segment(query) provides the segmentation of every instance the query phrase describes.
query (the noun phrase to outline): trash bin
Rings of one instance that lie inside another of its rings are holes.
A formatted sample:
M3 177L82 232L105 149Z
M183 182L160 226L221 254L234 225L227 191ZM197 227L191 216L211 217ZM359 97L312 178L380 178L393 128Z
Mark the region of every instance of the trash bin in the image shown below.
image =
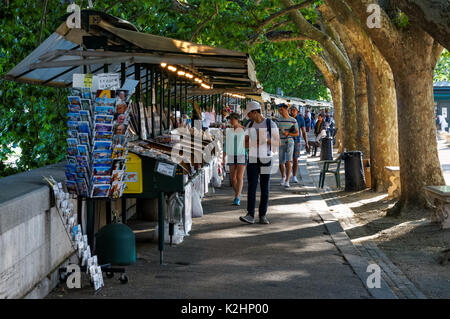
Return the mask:
M135 240L135 236L132 230L127 225L116 223L118 224L110 224L105 226L96 233L96 247L95 252L98 257L99 264L104 264L109 263L115 265L129 265L135 263L136 259Z
M364 190L366 187L362 158L362 152L358 151L353 151L351 152L344 152L343 157L345 169L345 191L357 191Z
M321 147L320 160L333 160L333 153L332 138L328 137L324 137L321 141Z

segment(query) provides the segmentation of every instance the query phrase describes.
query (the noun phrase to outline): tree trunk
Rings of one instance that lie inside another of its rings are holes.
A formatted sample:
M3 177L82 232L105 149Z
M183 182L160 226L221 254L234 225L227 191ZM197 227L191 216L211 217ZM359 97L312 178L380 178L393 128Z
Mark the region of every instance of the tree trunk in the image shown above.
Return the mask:
M442 48L434 39L416 24L411 23L405 28L398 28L383 10L380 13L380 20L381 28L370 28L364 23L367 18L367 5L379 3L375 0L344 0L352 9L352 13L358 16L362 25L382 53L391 67L395 80L397 99L401 188L401 198L394 208L390 210L390 214L404 213L408 214L416 208L422 209L427 203L425 197L423 187L427 185L445 185L438 156L436 138L436 128L434 123L433 72Z
M405 67L403 72L397 72L396 77L397 100L398 104L399 151L401 174L401 198L392 213L406 213L413 207L423 207L426 202L423 187L429 185L445 185L438 156L436 137L436 128L434 120L433 81L433 70L429 68L415 68L410 66L419 66L422 61L414 60L409 60L409 67Z
M387 191L390 183L388 175L385 166L399 166L397 111L397 105L395 87L392 72L388 64L383 58L379 57L379 59L372 67L367 69L368 75L368 90L369 116L371 154L371 167L372 187L375 191L380 192Z
M386 191L389 185L389 176L384 166L398 166L398 143L397 110L396 97L392 71L389 65L377 47L363 29L357 19L341 0L325 0L326 4L331 8L335 15L333 16L325 5L321 10L338 32L343 42L349 47L354 47L357 53L363 60L367 68L368 80L369 107L370 149L372 188L377 191Z
M358 117L357 124L357 130L356 149L361 151L364 159L369 159L370 157L369 123L368 97L367 92L367 79L365 67L359 55L356 59L352 59L352 66L355 79L356 101L356 108Z

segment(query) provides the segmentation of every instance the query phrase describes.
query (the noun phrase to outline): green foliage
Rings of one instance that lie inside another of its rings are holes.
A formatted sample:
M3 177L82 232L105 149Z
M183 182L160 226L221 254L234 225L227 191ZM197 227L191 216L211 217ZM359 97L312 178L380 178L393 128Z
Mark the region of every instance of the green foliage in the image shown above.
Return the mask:
M271 14L281 9L278 0L261 0L258 5L252 0L231 1L227 0L189 0L181 1L193 9L183 13L175 11L168 0L152 0L118 1L96 0L94 9L103 11L134 23L140 31L189 41L196 30L198 30L192 41L203 44L222 47L249 53L255 61L257 74L266 92L275 93L278 87L287 95L313 99L327 99L327 90L321 75L307 56L309 50L317 44L309 43L302 47L296 42L270 43L261 35L256 43L249 43L250 36L255 34L257 25ZM22 171L57 162L64 158L66 145L65 115L67 102L65 90L35 86L0 80L0 176ZM9 1L9 6L2 5L0 16L0 76L5 74L22 60L38 46L43 3L39 1ZM48 0L46 17L44 22L42 42L59 26L68 4L58 0ZM4 164L5 160L17 146L23 151L20 158L12 168ZM312 21L316 19L314 10L304 10L306 18ZM296 31L292 25L285 25L282 30ZM86 0L77 2L84 9L87 4ZM272 23L282 22L286 17L280 17ZM217 4L219 14L215 14Z
M449 51L445 49L442 54L436 66L434 74L434 82L445 81L450 81L450 53Z

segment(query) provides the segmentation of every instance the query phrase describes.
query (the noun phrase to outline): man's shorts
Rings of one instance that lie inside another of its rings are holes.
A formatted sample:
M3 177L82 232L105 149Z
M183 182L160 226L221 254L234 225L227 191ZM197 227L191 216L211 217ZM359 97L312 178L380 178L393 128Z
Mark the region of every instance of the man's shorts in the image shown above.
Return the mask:
M295 141L294 144L293 158L297 158L297 160L300 156L301 146L301 142L299 142Z
M288 161L292 161L293 159L294 149L294 145L295 143L293 139L287 139L289 140L285 143L287 144L280 145L279 150L279 164L283 164L287 162Z

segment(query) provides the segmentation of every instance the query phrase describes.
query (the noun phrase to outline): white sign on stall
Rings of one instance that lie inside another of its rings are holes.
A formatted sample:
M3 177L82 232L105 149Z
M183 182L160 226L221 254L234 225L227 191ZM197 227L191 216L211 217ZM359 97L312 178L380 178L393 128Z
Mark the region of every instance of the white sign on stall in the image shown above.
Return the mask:
M447 108L446 107L442 107L442 116L445 118L447 118Z

